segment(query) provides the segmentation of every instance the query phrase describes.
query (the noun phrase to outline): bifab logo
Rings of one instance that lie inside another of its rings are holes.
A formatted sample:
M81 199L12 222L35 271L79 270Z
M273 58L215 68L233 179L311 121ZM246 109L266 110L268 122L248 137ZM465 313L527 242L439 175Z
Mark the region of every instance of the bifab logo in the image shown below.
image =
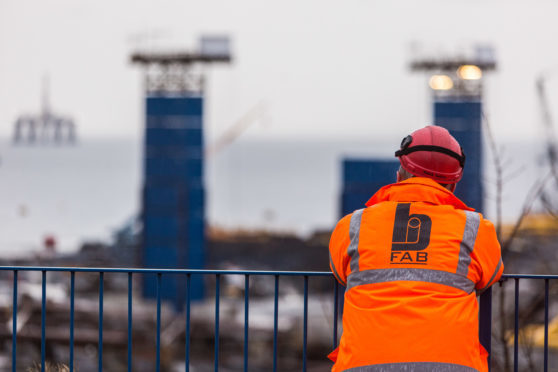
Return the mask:
M432 221L428 215L422 214L410 214L410 203L399 203L396 208L392 242L391 256L390 261L395 264L426 264L428 257L428 253L423 251L429 246Z

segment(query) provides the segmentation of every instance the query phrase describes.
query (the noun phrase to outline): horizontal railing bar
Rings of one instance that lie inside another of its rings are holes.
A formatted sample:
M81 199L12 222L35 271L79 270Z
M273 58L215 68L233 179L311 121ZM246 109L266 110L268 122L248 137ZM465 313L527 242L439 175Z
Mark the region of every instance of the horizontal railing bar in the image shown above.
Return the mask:
M549 275L529 274L503 274L501 278L501 280L508 279L550 279L548 280L554 279L558 279L558 275Z
M231 275L279 275L284 276L330 276L333 274L328 271L280 271L258 270L216 270L194 269L135 268L106 268L84 267L54 267L32 266L0 266L0 271L12 271L16 270L25 271L47 271L70 272L119 273L172 274L203 274L214 275L218 274ZM521 274L503 274L501 279L558 279L558 275Z
M0 266L0 271L37 271L60 272L81 272L104 273L128 273L151 274L189 274L212 275L222 274L225 275L267 275L272 276L276 275L285 276L332 276L333 274L328 271L280 271L258 270L217 270L195 269L166 269L162 268L158 269L154 268L107 268L85 267L53 267L31 266ZM501 280L514 279L547 279L549 280L558 279L558 275L522 274L503 274Z
M277 275L282 276L332 276L332 272L326 271L279 271L257 270L216 270L194 269L176 269L134 268L106 268L84 267L53 267L31 266L0 266L0 271L30 271L53 272L79 272L102 273L123 273L154 274L180 274L185 275L189 274L210 275L252 275L273 276ZM558 279L558 275L520 274L503 274L500 281L504 281L508 279L530 279L549 280Z
M81 272L108 273L121 273L170 274L202 274L215 275L219 274L230 275L263 275L300 276L329 276L334 275L330 272L310 271L269 271L247 270L215 270L193 269L157 269L135 268L99 268L61 267L50 267L28 266L0 266L0 271L11 271L15 270L28 271L34 271Z

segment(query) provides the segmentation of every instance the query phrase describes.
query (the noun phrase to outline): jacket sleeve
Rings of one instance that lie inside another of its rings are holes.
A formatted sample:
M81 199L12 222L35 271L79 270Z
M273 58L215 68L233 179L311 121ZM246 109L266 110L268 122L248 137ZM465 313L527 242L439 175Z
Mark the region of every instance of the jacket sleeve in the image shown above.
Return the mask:
M504 266L502 261L500 244L499 244L494 226L489 220L481 219L477 236L477 238L473 252L474 257L480 266L480 277L476 284L476 288L479 293L481 293L499 280L504 270Z
M346 270L349 260L347 253L347 249L350 242L349 229L350 225L351 213L340 220L337 224L330 238L329 251L330 268L337 279L343 286L346 286L347 276L347 270Z

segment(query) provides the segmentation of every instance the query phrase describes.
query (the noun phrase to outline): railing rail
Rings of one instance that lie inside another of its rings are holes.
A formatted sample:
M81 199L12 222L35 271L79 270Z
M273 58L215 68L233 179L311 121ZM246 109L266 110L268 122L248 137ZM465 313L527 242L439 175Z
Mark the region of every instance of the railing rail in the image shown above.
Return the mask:
M162 304L161 291L162 279L164 275L184 275L186 291L185 306L185 371L189 372L191 345L190 335L191 327L191 299L190 292L192 275L211 275L215 277L214 368L217 372L220 367L219 352L221 277L229 275L240 275L244 277L244 320L243 371L249 371L249 327L250 293L249 289L251 276L272 276L274 281L273 308L273 349L272 370L277 372L278 364L278 346L279 292L280 277L303 277L302 339L302 370L307 371L308 348L309 277L330 277L333 283L332 344L334 349L338 344L339 287L331 272L281 271L243 270L144 269L133 268L44 267L38 266L0 266L0 272L13 272L12 328L12 371L17 371L18 297L18 281L22 279L18 272L41 272L41 371L45 371L46 361L46 348L47 272L65 272L70 274L69 323L69 371L75 371L74 360L75 356L74 343L76 273L93 273L99 275L98 342L98 371L103 371L103 343L104 289L105 273L127 273L127 371L133 371L132 351L133 347L133 275L155 274L157 286L156 307L156 350L155 371L161 371L161 308ZM549 281L558 279L558 275L505 274L500 283L510 280L514 280L514 372L519 370L518 342L519 336L519 296L520 280L544 280L544 299L545 303L544 320L544 372L548 371ZM480 315L480 338L485 347L490 352L492 307L492 293L489 289L481 296Z
M133 327L133 275L138 274L155 274L157 281L156 314L156 352L155 370L160 372L161 364L161 284L163 275L184 275L186 280L185 335L185 371L189 371L191 312L190 286L192 275L215 275L215 310L214 365L215 371L219 371L219 344L221 275L244 275L244 371L248 371L249 361L248 357L249 323L249 285L251 276L274 276L273 351L273 371L277 371L278 359L279 277L302 277L304 281L303 318L303 347L302 358L303 370L307 369L307 346L308 308L308 278L313 277L330 277L334 286L333 337L333 346L337 346L338 310L337 305L339 288L331 272L279 271L245 270L214 270L115 268L63 267L17 266L11 267L0 267L0 271L13 271L12 336L12 371L17 371L17 322L18 294L18 272L42 272L41 286L42 290L41 299L41 371L45 371L46 363L46 324L47 272L63 272L70 273L70 305L69 370L74 371L75 282L76 273L94 273L99 275L98 342L98 370L103 371L103 327L104 305L104 273L123 273L128 275L127 302L127 371L133 371L132 349L133 343L132 331Z
M519 357L518 353L519 349L519 312L519 284L521 279L526 280L530 279L539 280L544 280L544 335L543 358L543 368L544 372L547 372L549 367L549 288L550 280L558 280L558 275L547 275L525 274L504 274L501 279L500 283L510 280L514 280L514 340L513 363L514 372L519 371Z

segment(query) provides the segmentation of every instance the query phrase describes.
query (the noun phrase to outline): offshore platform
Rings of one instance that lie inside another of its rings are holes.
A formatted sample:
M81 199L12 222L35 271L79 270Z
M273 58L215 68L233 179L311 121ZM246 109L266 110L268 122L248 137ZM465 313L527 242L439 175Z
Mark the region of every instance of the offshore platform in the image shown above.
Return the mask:
M204 107L204 76L196 69L201 65L215 63L227 63L231 61L230 43L228 37L216 36L201 38L197 50L176 52L136 52L131 57L131 62L143 66L145 79L145 121L142 210L143 234L142 238L143 266L149 268L174 268L203 269L205 265L205 220L204 151L203 111ZM163 280L161 298L175 301L176 307L180 309L187 295L192 299L201 299L204 295L204 287L201 275L193 275L187 285L186 278L166 276ZM154 299L157 295L156 278L145 276L142 289L144 297Z
M16 145L53 144L59 145L72 144L76 143L76 126L72 118L56 114L52 111L50 106L48 77L43 78L42 97L42 106L39 114L26 114L19 116L14 125L13 142Z

